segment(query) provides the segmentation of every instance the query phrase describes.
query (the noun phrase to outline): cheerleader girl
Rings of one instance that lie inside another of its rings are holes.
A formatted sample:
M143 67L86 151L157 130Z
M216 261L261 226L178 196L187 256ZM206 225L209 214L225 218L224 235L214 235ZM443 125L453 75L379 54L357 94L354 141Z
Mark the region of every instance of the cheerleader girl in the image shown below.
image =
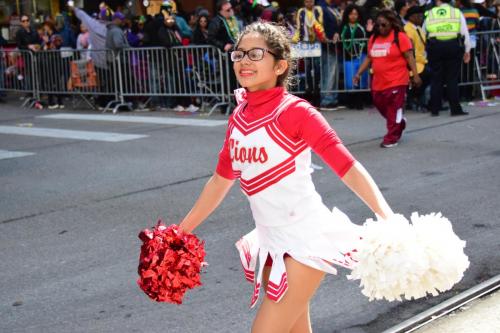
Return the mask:
M311 332L309 303L325 274L336 274L335 265L351 268L354 263L350 256L359 239L357 226L336 208L332 212L324 205L311 180L311 150L317 153L343 181L376 214L385 220L393 213L374 181L363 167L349 152L321 114L306 101L290 94L286 90L292 68L290 44L284 29L269 23L256 22L246 27L239 37L231 56L234 71L242 89L235 94L239 103L229 120L226 136L214 174L207 183L193 207L179 225L182 230L192 232L216 209L237 179L250 204L256 228L241 238L236 245L240 253L246 279L254 285L250 306L256 305L262 289L265 294L252 326L252 333Z

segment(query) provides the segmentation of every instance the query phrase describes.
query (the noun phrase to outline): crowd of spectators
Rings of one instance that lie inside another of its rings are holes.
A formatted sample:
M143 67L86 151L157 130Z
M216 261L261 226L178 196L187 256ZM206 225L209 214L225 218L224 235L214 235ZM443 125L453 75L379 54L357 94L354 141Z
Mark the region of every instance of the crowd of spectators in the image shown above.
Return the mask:
M199 7L191 13L182 12L180 5L171 0L163 3L156 15L133 16L122 8L111 9L103 2L95 13L87 13L80 9L71 7L56 18L47 16L42 23L33 24L29 15L21 15L21 27L15 36L18 49L33 51L70 48L83 50L104 49L118 50L131 47L169 47L187 45L213 45L226 53L232 49L237 36L244 26L256 20L273 21L285 27L294 42L320 42L322 46L322 62L323 68L319 69L319 62L313 65L321 78L320 91L326 92L321 96L321 106L326 108L338 106L340 96L331 90L353 90L352 79L367 53L367 42L362 40L371 37L375 28L375 19L380 11L388 9L396 14L414 45L417 68L425 82L425 35L421 28L424 11L433 7L433 0L311 0L304 0L302 8L290 7L282 8L275 2L270 3L266 0L218 0L213 14L207 8ZM456 5L466 18L468 31L472 33L483 30L498 30L500 23L500 0L457 0ZM352 107L362 108L361 99L348 94L341 101ZM106 59L96 54L93 60L98 68L106 68ZM364 75L357 86L367 88L367 79ZM471 37L472 53L476 45L475 37ZM420 100L423 93L418 92L411 97ZM471 98L471 89L465 91L465 97Z

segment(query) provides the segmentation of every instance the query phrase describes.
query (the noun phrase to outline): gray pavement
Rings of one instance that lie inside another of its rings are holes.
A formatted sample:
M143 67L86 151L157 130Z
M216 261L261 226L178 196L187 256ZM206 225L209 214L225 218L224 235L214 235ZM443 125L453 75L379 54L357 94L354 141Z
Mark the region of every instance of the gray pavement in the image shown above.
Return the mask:
M118 142L87 141L71 139L0 134L0 150L33 153L28 156L0 160L0 332L248 332L256 310L248 309L252 287L244 280L234 242L251 229L253 224L247 202L236 185L219 209L196 232L206 243L208 267L202 278L204 285L188 294L182 306L154 303L141 293L135 283L140 242L136 236L141 229L153 225L159 216L169 223L177 223L189 209L214 168L217 154L224 137L225 126L205 127L178 125L42 118L37 116L60 113L99 113L74 110L57 111L20 109L15 103L0 105L0 126L108 132L146 136L140 139ZM399 147L392 149L380 149L378 145L384 132L384 121L373 111L341 111L324 113L352 152L374 177L394 210L409 216L414 211L425 212L440 211L453 222L455 232L467 242L466 252L471 262L463 280L451 291L437 297L401 303L370 302L361 294L357 284L345 278L346 270L339 270L339 276L327 276L311 304L314 332L331 333L380 332L474 285L500 273L499 212L500 107L469 107L470 115L465 117L449 117L446 113L434 119L427 114L407 112L408 128ZM370 212L326 167L312 174L316 185L327 206L336 206L360 223L371 216ZM225 119L221 114L210 117L151 112L123 115L208 120ZM323 162L315 156L314 163L323 166Z
M500 291L482 298L474 301L448 315L438 319L422 328L414 332L419 333L443 333L447 332L462 333L470 333L481 332L496 333L500 332Z

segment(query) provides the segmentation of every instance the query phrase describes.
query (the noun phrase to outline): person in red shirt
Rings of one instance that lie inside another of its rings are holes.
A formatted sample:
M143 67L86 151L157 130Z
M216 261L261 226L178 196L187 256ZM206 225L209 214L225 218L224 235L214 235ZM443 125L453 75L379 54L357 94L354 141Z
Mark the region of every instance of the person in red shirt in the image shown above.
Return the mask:
M353 79L353 84L358 85L362 73L371 65L373 74L371 87L373 103L380 113L386 119L387 133L384 137L380 147L387 148L396 147L406 125L406 121L403 117L403 109L407 88L409 84L409 67L414 74L413 83L417 88L422 82L418 73L410 39L406 36L399 20L391 10L382 10L377 15L374 33L368 42L368 56L358 70Z
M345 258L335 262L347 268L349 252L339 251L337 247L344 243L350 243L353 235L359 242L359 235L348 232L342 218L324 205L312 182L311 173L311 149L324 160L349 188L363 200L373 212L383 219L389 218L394 214L376 184L366 170L349 152L324 118L310 103L288 93L286 89L292 69L290 42L285 29L268 23L258 22L247 26L238 39L231 54L234 72L242 88L235 92L238 105L229 119L225 142L219 154L219 160L213 176L208 181L195 204L179 225L179 229L185 232L192 232L218 207L237 179L250 204L256 228L237 243L246 277L254 286L251 305L256 306L260 289L265 289L266 293L254 320L251 332L311 332L309 303L326 272L336 274L331 257L339 254ZM264 266L268 260L272 266ZM257 259L260 267L256 272Z

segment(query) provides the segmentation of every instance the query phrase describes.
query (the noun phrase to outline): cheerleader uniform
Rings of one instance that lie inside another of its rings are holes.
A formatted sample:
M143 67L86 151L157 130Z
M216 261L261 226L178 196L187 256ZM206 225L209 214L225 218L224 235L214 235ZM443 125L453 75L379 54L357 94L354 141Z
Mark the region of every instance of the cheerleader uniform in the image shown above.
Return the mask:
M255 285L251 300L251 308L255 305L259 297L263 269L266 263L272 265L266 293L269 298L277 302L285 295L288 286L284 256L288 255L297 261L326 273L336 274L335 264L351 269L356 262L351 257L359 241L359 226L351 223L347 216L335 208L331 211L323 204L320 195L316 192L311 176L311 148L341 177L348 171L355 161L323 117L306 101L287 93L281 86L264 91L250 92L240 89L235 94L239 103L229 119L225 142L220 152L216 172L226 179L239 179L241 189L249 200L256 227L236 243L247 280Z

